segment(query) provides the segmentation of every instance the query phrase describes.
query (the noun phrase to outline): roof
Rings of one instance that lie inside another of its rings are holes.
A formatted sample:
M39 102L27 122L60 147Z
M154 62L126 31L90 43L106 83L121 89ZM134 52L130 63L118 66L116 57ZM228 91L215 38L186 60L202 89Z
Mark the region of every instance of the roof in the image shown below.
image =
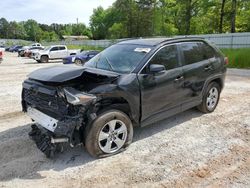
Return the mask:
M156 46L164 42L180 41L181 39L181 41L190 40L195 40L200 39L198 40L203 40L203 38L197 37L175 37L171 38L146 38L134 39L126 40L118 43L121 44L134 44L139 45L152 46Z

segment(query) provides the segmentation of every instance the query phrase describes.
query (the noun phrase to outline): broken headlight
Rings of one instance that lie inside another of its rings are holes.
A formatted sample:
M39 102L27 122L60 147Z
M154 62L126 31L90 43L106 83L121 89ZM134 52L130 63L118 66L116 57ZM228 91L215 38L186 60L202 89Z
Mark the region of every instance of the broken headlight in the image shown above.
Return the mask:
M68 102L74 105L85 104L86 104L96 99L96 96L90 94L86 94L86 93L76 90L73 88L65 88L63 89L65 94L65 95Z

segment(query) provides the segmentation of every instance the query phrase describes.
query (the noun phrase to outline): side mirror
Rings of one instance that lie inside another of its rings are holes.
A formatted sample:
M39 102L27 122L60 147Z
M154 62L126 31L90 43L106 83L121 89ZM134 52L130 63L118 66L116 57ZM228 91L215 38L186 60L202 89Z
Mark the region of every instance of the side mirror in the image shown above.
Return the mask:
M156 64L151 64L150 67L150 73L156 73L166 70L164 65Z

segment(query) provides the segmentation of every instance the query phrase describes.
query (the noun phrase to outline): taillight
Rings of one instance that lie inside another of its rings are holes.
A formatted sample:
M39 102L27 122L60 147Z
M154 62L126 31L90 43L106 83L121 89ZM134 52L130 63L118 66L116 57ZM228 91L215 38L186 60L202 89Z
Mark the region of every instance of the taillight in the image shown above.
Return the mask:
M228 57L226 57L224 58L224 62L227 66L229 64L229 60Z
M4 54L2 53L4 52L0 51L0 57Z

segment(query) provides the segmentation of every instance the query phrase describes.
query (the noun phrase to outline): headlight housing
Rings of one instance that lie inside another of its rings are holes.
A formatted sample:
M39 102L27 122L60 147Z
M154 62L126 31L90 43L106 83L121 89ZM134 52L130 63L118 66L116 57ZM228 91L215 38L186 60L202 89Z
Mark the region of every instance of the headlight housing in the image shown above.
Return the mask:
M89 94L76 90L73 88L64 88L64 93L68 102L74 105L86 104L96 99L96 96Z

